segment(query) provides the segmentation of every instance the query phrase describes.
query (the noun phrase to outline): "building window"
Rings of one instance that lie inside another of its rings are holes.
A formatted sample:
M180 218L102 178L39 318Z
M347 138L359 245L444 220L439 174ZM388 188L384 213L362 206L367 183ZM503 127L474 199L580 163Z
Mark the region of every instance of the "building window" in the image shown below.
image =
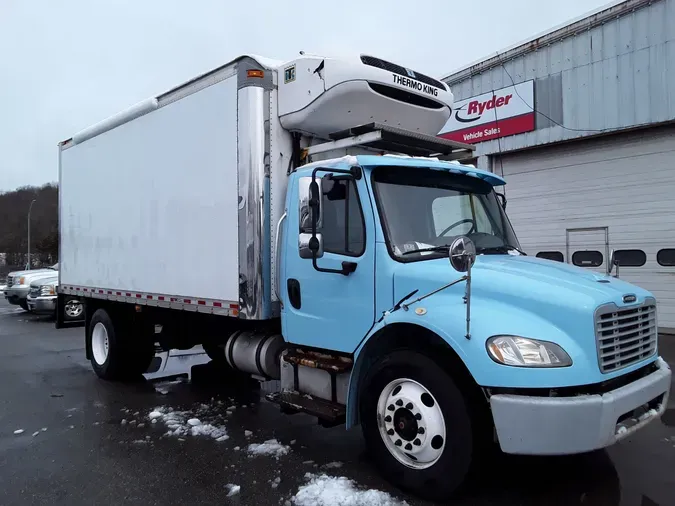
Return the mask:
M614 257L621 267L640 267L646 264L646 254L641 250L616 250L614 253Z
M350 179L329 181L324 178L323 183L322 215L323 223L321 231L323 238L323 247L325 252L351 256L361 256L365 250L365 224L359 200L354 181Z
M589 250L587 251L578 251L573 254L572 259L573 264L577 266L584 267L597 267L603 264L603 254L599 251Z
M668 249L662 249L658 251L657 256L657 261L659 265L664 266L675 266L675 249L670 248Z
M536 257L550 260L559 262L563 262L564 261L564 257L562 253L558 251L543 251L538 253L537 252Z

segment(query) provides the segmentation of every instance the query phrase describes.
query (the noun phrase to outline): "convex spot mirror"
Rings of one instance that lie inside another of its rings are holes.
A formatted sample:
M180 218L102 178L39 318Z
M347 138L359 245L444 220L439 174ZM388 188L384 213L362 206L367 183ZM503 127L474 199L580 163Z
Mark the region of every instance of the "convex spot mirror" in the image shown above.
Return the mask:
M449 250L449 259L450 263L455 270L463 273L468 271L473 265L476 259L476 247L472 240L465 236L460 236L453 241Z

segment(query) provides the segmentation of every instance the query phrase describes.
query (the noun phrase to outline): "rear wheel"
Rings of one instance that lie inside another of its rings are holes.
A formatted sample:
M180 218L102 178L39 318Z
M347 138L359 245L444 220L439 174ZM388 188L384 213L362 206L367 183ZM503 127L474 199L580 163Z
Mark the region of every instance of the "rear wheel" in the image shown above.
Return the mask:
M424 355L408 350L394 352L384 357L370 370L361 390L360 413L362 427L368 448L376 464L386 479L396 485L417 495L432 499L444 499L453 494L464 482L468 476L474 458L475 448L471 417L467 402L451 376L444 371L435 361Z
M128 325L124 325L122 320L114 324L106 309L98 309L93 313L88 329L87 338L89 347L91 351L91 363L94 370L99 377L106 380L126 380L138 378L142 373L146 372L154 355L154 347L152 341L142 336L135 336Z

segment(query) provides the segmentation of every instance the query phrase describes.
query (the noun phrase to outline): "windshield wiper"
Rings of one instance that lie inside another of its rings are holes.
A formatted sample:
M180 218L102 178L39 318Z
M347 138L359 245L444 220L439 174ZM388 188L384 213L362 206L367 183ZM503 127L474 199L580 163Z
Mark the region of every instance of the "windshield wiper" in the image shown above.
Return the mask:
M447 251L450 249L451 245L443 245L426 248L420 249L404 252L403 251L402 256L404 256L417 253L430 252Z
M507 253L510 251L515 251L524 256L527 256L527 254L518 248L509 244L505 244L505 245L493 247L481 247L477 248L477 253L499 252L503 252Z

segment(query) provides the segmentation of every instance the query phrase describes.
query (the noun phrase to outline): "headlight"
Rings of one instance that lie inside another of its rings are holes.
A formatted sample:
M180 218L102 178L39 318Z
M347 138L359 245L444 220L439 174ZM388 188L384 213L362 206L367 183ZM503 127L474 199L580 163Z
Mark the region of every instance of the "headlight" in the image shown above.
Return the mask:
M558 345L551 342L525 338L516 336L493 336L487 340L486 346L489 354L494 361L504 365L524 367L566 367L571 365L572 361L568 354Z
M40 294L41 296L45 296L54 295L54 287L50 285L44 285L40 287Z

